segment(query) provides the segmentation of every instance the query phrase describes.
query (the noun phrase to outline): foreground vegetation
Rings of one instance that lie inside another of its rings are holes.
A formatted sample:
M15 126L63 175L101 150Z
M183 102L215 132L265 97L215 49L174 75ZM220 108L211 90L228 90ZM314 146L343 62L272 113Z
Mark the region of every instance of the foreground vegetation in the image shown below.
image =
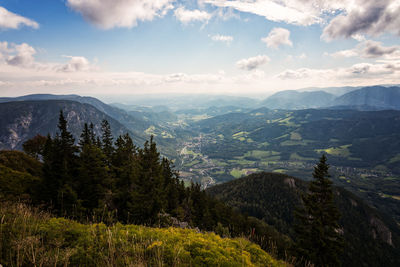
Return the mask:
M284 262L275 260L257 245L243 238L223 238L213 233L200 233L194 230L174 228L152 228L134 225L123 225L119 223L109 226L102 223L94 224L81 224L75 221L63 218L56 218L45 212L41 212L37 209L32 209L23 204L0 202L0 263L4 266L286 266Z

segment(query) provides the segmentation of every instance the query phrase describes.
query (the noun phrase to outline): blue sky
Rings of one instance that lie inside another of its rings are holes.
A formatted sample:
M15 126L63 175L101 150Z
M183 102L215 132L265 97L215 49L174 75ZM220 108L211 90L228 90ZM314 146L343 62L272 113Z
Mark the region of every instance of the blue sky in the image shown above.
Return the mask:
M315 86L371 85L376 84L399 84L400 70L400 2L395 0L359 0L202 0L195 1L151 0L2 0L0 5L0 92L2 96L20 95L30 93L73 93L97 95L106 94L185 93L269 94L281 90Z

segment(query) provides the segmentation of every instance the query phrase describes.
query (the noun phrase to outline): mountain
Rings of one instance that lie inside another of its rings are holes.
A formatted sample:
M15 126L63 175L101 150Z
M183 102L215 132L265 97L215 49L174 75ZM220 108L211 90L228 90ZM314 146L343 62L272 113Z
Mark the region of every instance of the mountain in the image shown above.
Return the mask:
M382 109L393 109L400 110L400 87L391 87L375 86L370 87L366 87L350 92L339 97L334 101L333 105L338 106L367 106L374 107Z
M271 109L294 109L317 108L322 107L329 106L331 102L335 99L335 95L323 91L319 91L301 92L293 90L288 90L286 91L282 91L275 94L262 101L261 105Z
M313 87L298 89L298 91L302 92L319 91L323 91L332 94L336 96L340 96L342 95L358 89L362 88L362 86L355 87L351 86L346 86L342 87Z
M128 114L127 112L119 108L108 105L97 99L93 97L89 97L76 95L63 95L41 94L32 94L34 95L29 95L11 98L4 97L0 99L0 103L20 101L28 101L33 100L37 101L44 100L64 100L75 101L83 104L87 104L91 105L96 108L100 111L117 120L123 124L132 131L143 131L150 127L149 123L141 119Z
M341 188L334 188L335 201L341 213L340 225L345 239L345 246L343 250L342 260L344 266L400 266L400 227L391 219L365 204L362 200L351 193ZM250 176L208 188L207 193L219 199L242 212L262 220L273 226L281 232L293 237L293 212L296 206L300 205L300 197L307 190L307 183L299 179L282 174L268 173L257 173Z
M131 105L152 107L157 106L166 106L172 110L185 109L190 109L207 108L212 106L221 107L226 106L253 107L258 104L258 100L253 98L240 96L222 95L193 94L192 94L167 94L163 95L141 95L129 96L107 97L108 102L116 102L121 103L123 98L123 105Z
M137 135L129 130L119 122L108 115L102 112L91 105L67 100L42 100L38 101L29 101L7 102L0 104L0 140L0 149L21 149L24 142L29 139L38 134L45 135L49 134L55 135L57 131L58 118L60 110L63 110L64 114L68 121L69 125L69 129L77 140L79 138L85 122L92 123L95 125L95 133L100 135L100 128L101 122L104 118L109 121L113 134L116 136L121 134L130 133L136 143L142 144L144 141L143 137Z

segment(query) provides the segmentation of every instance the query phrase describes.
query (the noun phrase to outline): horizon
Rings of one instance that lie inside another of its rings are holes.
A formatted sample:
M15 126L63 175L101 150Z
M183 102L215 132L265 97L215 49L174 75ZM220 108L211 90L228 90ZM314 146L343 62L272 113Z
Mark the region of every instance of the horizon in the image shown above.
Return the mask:
M282 90L294 90L310 87L369 86L379 84L400 84L400 55L399 36L400 20L394 16L400 12L400 4L394 0L380 2L355 0L347 1L289 1L265 0L245 1L195 0L187 1L173 0L151 1L146 4L136 0L121 0L117 1L101 0L83 2L79 0L54 1L48 0L33 1L23 0L19 1L5 0L0 6L0 90L3 97L38 93L96 95L178 94L269 95Z

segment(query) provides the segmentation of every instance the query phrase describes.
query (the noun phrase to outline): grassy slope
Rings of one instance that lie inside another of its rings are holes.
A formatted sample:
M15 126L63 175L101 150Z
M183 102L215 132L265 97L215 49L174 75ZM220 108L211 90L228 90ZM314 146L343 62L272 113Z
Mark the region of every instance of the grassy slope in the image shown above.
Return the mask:
M81 224L74 221L62 218L52 218L49 214L33 210L22 204L14 204L2 202L0 206L0 261L3 266L59 266L63 265L80 266L184 266L285 266L285 262L277 261L259 247L243 238L230 239L221 237L213 233L199 233L194 230L173 228L152 228L141 226L116 224L112 226L107 226L103 224Z

